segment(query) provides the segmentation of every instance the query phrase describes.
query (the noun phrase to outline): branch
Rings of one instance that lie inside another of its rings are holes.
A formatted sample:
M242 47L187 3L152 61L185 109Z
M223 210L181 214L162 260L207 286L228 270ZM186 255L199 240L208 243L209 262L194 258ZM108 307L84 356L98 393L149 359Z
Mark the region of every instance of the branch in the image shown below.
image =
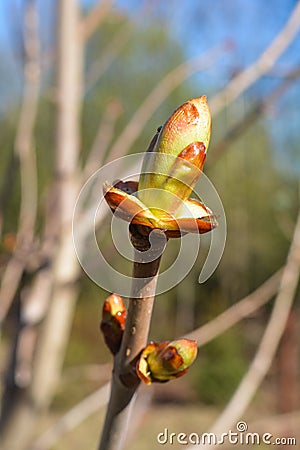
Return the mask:
M96 170L101 166L101 162L104 160L106 152L113 137L114 132L116 123L119 117L122 112L122 107L121 103L117 100L112 100L108 105L101 121L94 141L89 153L89 155L84 167L83 172L84 178L88 178Z
M107 404L109 399L110 383L107 383L86 397L72 408L57 421L54 425L50 427L40 436L36 440L31 446L31 450L48 450L56 445L63 436L78 426L90 416L99 411L99 409ZM138 394L134 414L134 422L130 427L129 440L139 425L139 421L143 415L145 411L149 409L152 397L152 395L148 390Z
M281 269L275 273L256 290L229 308L206 324L186 335L186 339L193 339L197 341L199 346L203 346L223 333L239 322L241 320L250 315L269 301L275 295L278 290L279 282L284 269Z
M279 280L282 272L282 268L266 281L266 282L250 295L241 300L215 319L196 330L186 336L187 339L193 339L197 340L199 346L203 346L241 320L251 314L271 299L273 295L277 292ZM77 405L64 416L52 427L50 428L37 440L35 445L40 444L33 450L47 450L59 440L61 436L77 426L89 416L98 410L97 400L99 396L97 390ZM79 415L76 414L77 420L69 420L69 414L73 418L73 409L80 409L83 404L84 411ZM101 402L101 407L105 404ZM96 397L94 401L93 396Z
M300 25L300 2L298 2L285 25L275 38L256 61L239 74L218 94L213 97L210 101L210 108L213 115L217 114L225 107L232 102L262 76L269 72L274 66L276 62L293 40L299 31Z
M76 280L79 270L77 259L74 251L71 231L73 209L79 190L79 180L77 175L79 148L79 129L81 90L81 81L82 59L80 42L78 34L78 7L76 0L62 0L57 3L59 20L57 46L58 53L57 78L57 94L58 94L56 136L55 182L51 194L55 194L55 203L52 209L52 223L55 221L55 257L51 259L50 272L46 277L47 290L51 297L47 315L41 327L34 353L34 360L31 380L23 395L16 395L15 401L10 405L12 410L3 438L3 449L27 448L32 438L32 434L40 416L46 409L51 401L59 378L70 331L77 292ZM48 300L43 290L43 300ZM47 223L45 229L51 224ZM35 294L32 289L31 295Z
M146 10L147 0L144 5L143 2L136 11L135 15L123 25L119 29L111 39L105 49L104 48L99 59L92 64L88 71L86 78L85 95L89 90L93 89L105 71L109 68L112 63L116 58L127 43L134 24L138 17L142 20L146 15L147 11Z
M62 376L62 381L63 387L71 382L77 382L81 383L83 379L84 380L103 382L109 379L112 369L112 364L108 363L104 363L100 364L96 364L80 365L72 366L68 368L64 369Z
M89 92L97 83L105 71L109 68L112 63L116 58L128 41L132 27L132 23L127 21L111 39L106 47L102 52L100 57L92 64L87 73L85 87L85 94Z
M276 298L270 319L256 354L248 370L224 411L209 431L217 435L231 428L233 423L239 419L249 405L253 397L267 373L270 367L286 325L286 324L296 291L299 279L300 267L300 212L299 212L293 238L287 259L287 263L283 270L280 282L279 291ZM198 446L198 448L205 448L205 446ZM196 447L189 447L190 450Z
M271 92L263 98L258 101L245 115L242 119L229 130L221 140L214 145L213 152L213 160L209 160L208 164L213 165L223 151L231 145L233 141L241 136L243 132L251 126L269 106L275 103L300 76L300 70L298 66L289 71L285 79Z
M234 305L219 316L203 326L196 330L186 336L187 339L193 339L197 340L199 346L203 346L224 332L232 326L251 314L270 300L277 291L282 269L277 272L255 291ZM80 415L82 421L70 422L66 419L69 423L68 427L60 426L60 422L65 422L65 417L68 417L69 412L64 416L37 440L43 442L43 435L55 436L53 443L46 444L47 441L45 437L45 443L38 450L46 450L59 440L61 436L77 426L84 420L98 409L96 403L91 399L94 394L98 399L98 390L74 407L79 409L81 404L86 405L85 400L90 407L84 407L84 414Z
M167 75L153 90L138 109L111 149L110 160L117 158L123 154L126 154L139 135L141 130L156 109L175 87L183 81L183 80L197 71L211 65L215 60L219 49L215 47L206 54L200 58L186 62L176 68ZM213 115L217 114L223 108L235 99L261 76L268 72L274 65L278 59L294 38L300 26L300 3L298 3L286 25L256 62L250 66L231 81L226 88L210 100L210 108Z
M56 387L64 357L71 326L78 288L74 281L78 278L79 268L73 245L71 233L73 210L79 190L78 166L80 143L79 131L82 81L82 48L78 33L79 13L77 0L63 0L58 3L57 75L57 105L55 179L54 193L56 202L52 212L56 222L58 248L54 258L52 268L53 278L51 303L39 337L39 343L35 356L33 378L30 393L37 408L43 410L48 407Z
M96 4L86 15L86 16L81 19L81 23L79 24L81 37L84 43L89 39L96 30L100 24L107 16L110 10L114 0L103 0L101 3L99 0Z
M25 267L28 261L28 257L31 252L34 235L34 231L37 209L37 180L36 161L33 138L38 103L40 76L39 51L38 18L34 1L31 0L26 3L24 26L24 45L25 51L24 74L24 82L23 95L19 120L15 142L14 149L19 161L20 166L21 188L21 201L19 217L19 228L17 234L17 240L16 247L3 275L0 293L0 323L3 322L17 291Z
M152 245L151 250L148 238L140 233L144 227L132 226L130 226L132 243L135 249L135 259L133 271L132 297L129 301L129 306L125 329L120 350L115 358L113 372L111 393L102 434L99 450L114 450L121 449L123 445L134 397L139 383L139 379L135 370L135 362L142 349L147 345L147 341L151 318L160 261L160 256L150 262L143 262L139 253L148 250L155 252L153 254L161 254L164 248L166 240L160 237Z

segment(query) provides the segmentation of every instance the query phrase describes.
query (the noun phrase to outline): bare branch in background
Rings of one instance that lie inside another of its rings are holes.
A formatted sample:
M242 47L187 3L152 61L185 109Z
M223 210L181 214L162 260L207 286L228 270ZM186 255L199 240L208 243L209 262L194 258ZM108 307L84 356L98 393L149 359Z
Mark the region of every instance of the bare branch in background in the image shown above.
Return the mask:
M199 346L203 346L229 329L244 318L249 316L264 305L266 303L271 300L278 290L279 284L283 269L280 269L266 281L257 289L246 297L227 309L221 314L204 325L186 335L186 339L192 339L196 340Z
M20 407L7 432L10 437L4 445L3 450L22 450L30 439L39 414L47 408L54 394L60 374L70 331L77 294L79 270L72 243L71 228L73 209L82 178L87 177L106 159L113 159L126 154L154 112L180 83L194 73L212 65L224 51L224 45L216 46L204 55L184 63L171 71L153 90L140 106L114 144L109 154L108 150L120 112L119 105L111 103L100 125L83 171L79 174L79 131L80 103L82 99L82 47L109 13L113 0L98 2L85 18L79 19L76 0L60 0L59 5L60 28L58 69L58 109L55 180L51 195L51 204L45 216L45 232L41 242L40 250L42 263L29 286L21 290L22 305L20 318L23 327L16 350L16 362L22 369L19 374L28 388L24 389L25 394L20 400ZM280 289L268 327L248 373L216 426L232 419L239 408L246 408L269 367L283 328L286 312L292 299L296 276L297 260L293 241L288 262L281 272L275 274L255 291L210 322L189 334L188 338L197 338L199 345L204 345L265 304L276 294L281 277ZM0 319L4 318L17 292L33 246L37 201L35 155L33 148L33 134L38 98L39 76L38 45L35 50L29 46L26 53L25 76L33 90L27 99L28 92L24 84L24 94L15 146L15 151L20 161L22 192L20 220L16 249L4 274L0 296ZM286 25L257 61L232 80L227 87L210 102L215 114L240 95L259 78L270 71L277 60L293 39L300 26L300 8L298 3ZM72 429L107 402L109 385L107 384L74 407L34 443L33 450L45 450L54 445L63 434ZM101 76L119 54L130 37L132 23L128 22L117 32L97 62L91 68L87 78L87 89L93 88ZM216 146L217 152L242 133L270 103L276 101L299 73L298 68L294 74L290 73L277 89L256 104L240 123L226 134L224 141ZM38 43L29 32L27 43ZM26 60L34 62L28 70ZM274 324L275 318L280 325L278 331ZM34 0L26 0L28 5L34 5ZM85 224L83 214L81 226Z
M257 120L262 113L272 104L276 102L287 90L299 76L299 68L294 68L286 74L285 80L269 94L258 102L238 123L231 128L221 140L214 145L212 156L218 155L225 151L234 140L239 138L242 133ZM97 152L102 151L109 145L109 141L108 137L113 130L113 123L110 122L110 115L108 115L107 128L105 123L100 122L99 130L86 164L84 179L91 175L93 171L99 167L99 161L95 158L99 157ZM159 87L160 83L146 99L142 105L146 106L143 113L147 114L147 105L154 105L159 102L164 100L164 95ZM83 242L88 231L85 224L89 222L86 218L90 216L91 212L96 208L92 204L92 207L83 213L80 226L82 230L82 240ZM126 146L121 148L121 141L120 144L120 156L129 150ZM131 129L138 131L137 121ZM96 190L95 202L98 202L98 186ZM102 215L96 218L100 220L104 219L105 210ZM139 168L132 168L132 173L136 173ZM126 129L131 126L129 123L123 132L126 136ZM213 162L207 161L208 166L213 165L214 159ZM111 159L111 153L107 156ZM165 93L165 97L170 95ZM114 152L115 144L112 149ZM146 121L150 118L147 116ZM183 63L190 64L191 62ZM164 85L164 80L161 81ZM138 117L135 118L138 122ZM151 115L149 109L148 113ZM168 85L167 81L165 84ZM174 72L178 69L176 68Z
M85 92L86 93L95 87L95 86L105 71L109 68L112 63L117 57L121 51L127 43L133 26L131 22L126 22L115 34L111 39L106 47L102 50L101 55L98 59L92 63L86 75Z
M300 267L300 212L296 224L293 237L288 256L286 265L283 270L279 289L270 319L263 336L256 354L252 361L248 370L234 394L223 412L209 431L218 435L229 429L241 416L245 412L258 388L269 370L277 349L287 321L293 302L299 279ZM195 448L206 448L205 444L204 446L198 446ZM188 447L191 450L196 447Z
M202 346L214 339L244 318L250 315L270 300L277 292L282 269L277 272L264 283L258 289L248 296L241 300L223 313L208 323L196 330L186 336L187 339L193 339L197 340L199 346ZM96 401L92 400L93 395L98 398L99 389L92 394L79 403L73 408L80 408L81 402L84 406L84 414L80 415L82 421L70 422L70 427L65 428L60 425L60 421L65 422L65 417L68 417L69 411L60 419L35 442L44 443L34 450L46 450L56 443L64 434L77 426L84 420L97 411ZM44 436L55 436L55 441L44 439Z
M263 98L257 101L255 105L247 112L240 121L227 131L224 137L218 142L214 146L212 154L214 158L209 160L208 165L213 165L223 151L231 145L234 140L238 138L271 106L278 101L278 100L286 91L300 76L300 68L296 67L287 73L284 79L276 88Z
M119 117L122 112L122 106L120 102L115 99L110 102L105 110L98 129L95 139L91 148L89 152L89 155L83 170L83 174L84 178L88 178L94 171L101 167L103 161L106 153L113 138L116 123Z
M210 49L202 55L185 62L181 64L169 72L153 89L136 111L112 147L109 154L109 160L115 159L127 153L135 141L141 133L144 127L153 114L158 108L168 97L172 91L176 89L183 81L195 73L205 69L215 64L217 59L222 55L227 48L227 44L219 44Z
M100 408L105 406L108 402L110 389L110 383L107 383L86 397L72 408L57 421L54 425L49 428L40 436L36 440L32 445L31 450L46 450L50 449L66 434L80 425L84 421L97 412ZM130 425L129 434L129 439L135 432L138 426L140 417L151 407L151 393L142 392L138 394L134 410L133 419L134 423Z
M52 448L59 440L63 435L75 428L89 416L94 413L107 404L109 397L110 387L110 383L106 383L106 384L88 396L74 407L71 409L63 416L50 428L32 444L31 450L46 450Z
M52 203L48 199L45 211L45 229L41 244L38 253L38 266L34 274L32 282L21 289L20 294L21 298L20 319L21 324L16 341L16 355L15 374L16 384L25 391L32 381L33 367L33 363L40 330L39 326L44 319L47 313L51 297L53 285L53 276L52 263L57 244L57 226L55 214L53 214L53 198ZM52 191L50 197L54 197L56 202L55 191Z
M138 391L132 414L132 420L130 421L127 438L129 445L134 438L137 432L143 427L142 423L147 413L151 407L152 400L153 396L153 390L149 390L146 386L145 389L142 388Z
M221 111L225 107L232 102L261 77L270 71L274 66L276 62L292 42L299 31L300 27L300 2L298 2L283 29L277 34L275 38L267 48L255 62L239 74L231 81L227 85L221 92L210 99L210 106L212 114L215 115Z
M0 292L0 323L2 323L8 311L17 291L24 269L28 261L28 257L32 250L37 209L37 183L36 160L34 148L34 127L36 118L39 94L40 74L39 51L38 18L34 0L31 0L26 3L24 30L24 48L25 52L24 69L24 80L23 95L16 137L14 150L19 162L21 182L21 200L19 220L19 225L16 244L13 254L3 274Z
M107 16L111 9L114 0L101 0L103 1L98 0L95 6L90 9L86 15L86 16L81 19L80 27L80 31L83 41L87 41L91 36L97 29L101 23Z
M206 68L214 63L217 56L214 52L220 51L220 49L213 48L201 57L184 63L173 70L158 84L140 106L119 137L112 147L109 157L111 160L126 154L155 110L182 81L190 76L197 71ZM298 4L286 25L280 33L258 59L257 61L232 80L225 89L215 96L210 101L210 107L213 115L218 113L223 108L235 99L259 78L270 70L275 64L277 60L292 41L299 30L300 24L300 4Z
M112 363L101 363L103 364L98 364L78 365L66 368L63 372L61 382L64 385L71 382L81 382L85 380L96 381L99 383L103 382L109 379L111 374L112 368Z
M62 0L58 5L58 66L57 82L58 88L56 157L55 168L55 185L52 191L55 196L55 202L52 206L52 218L55 222L56 240L54 260L48 273L44 273L51 296L51 300L46 318L43 324L37 347L34 352L34 360L32 378L28 387L22 396L18 398L14 408L13 415L7 423L2 437L3 449L20 450L27 447L40 414L47 408L52 398L61 369L69 336L77 292L76 281L79 269L73 246L71 231L73 209L79 189L79 177L77 176L79 149L79 125L81 94L81 82L82 62L81 47L78 31L79 21L77 0ZM33 289L29 294L28 303L36 303L32 299L37 291ZM39 288L36 282L33 286ZM24 344L28 345L28 339Z
M30 254L32 258L37 206L37 181L36 164L34 148L34 129L37 113L40 77L38 18L35 1L29 0L25 4L24 27L24 79L23 96L15 144L15 153L19 161L21 180L21 198L19 224L17 235L17 240L14 252L4 272L2 282L0 294L0 316L3 321L16 295L24 270L28 264ZM13 428L15 414L18 409L17 403L30 376L30 367L33 354L34 337L33 333L24 333L21 323L24 297L20 305L21 315L15 319L20 322L15 324L16 330L16 337L13 343L12 355L6 376L6 383L3 390L3 398L1 416L1 426L4 448L14 449L10 439L10 433L15 433Z
M151 2L146 1L141 3L141 4L130 21L128 20L115 34L109 42L106 48L102 49L101 55L96 61L92 63L88 71L86 78L85 93L86 93L95 87L97 83L100 79L103 74L110 66L117 57L128 42L132 31L134 22L138 18L141 20L143 16L146 16L149 12L148 4Z
M73 210L79 190L78 164L80 139L79 134L81 92L82 60L82 48L78 33L79 19L79 12L76 0L64 0L58 3L58 25L57 96L56 160L55 162L56 206L53 211L58 224L58 247L53 263L53 281L51 302L41 333L36 354L32 384L30 389L31 395L36 405L42 410L48 407L57 384L60 374L70 331L77 294L77 286L75 282L78 277L79 267L73 246L71 231L72 225Z
M110 383L107 383L86 397L72 408L65 414L51 427L47 429L45 433L38 437L32 445L31 450L46 450L50 449L66 434L77 427L90 416L98 411L102 407L106 406L109 398L110 387ZM129 431L129 439L135 432L142 416L151 406L151 402L152 396L150 392L146 391L138 394L134 410L133 424L131 424Z

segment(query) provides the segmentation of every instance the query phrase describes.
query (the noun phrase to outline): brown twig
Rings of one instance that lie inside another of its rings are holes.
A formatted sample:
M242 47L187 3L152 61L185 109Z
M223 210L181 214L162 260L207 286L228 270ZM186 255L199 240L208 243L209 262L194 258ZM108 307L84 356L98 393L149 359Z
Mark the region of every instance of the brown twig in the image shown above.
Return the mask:
M206 324L186 335L186 339L193 339L197 340L199 346L203 346L223 333L241 320L252 314L272 298L276 293L278 289L281 274L283 269L281 269L274 274L256 290L243 299L238 302L222 314ZM49 429L49 436L55 436L55 444L63 434L77 426L80 422L80 420L72 422L68 420L69 411ZM98 390L97 390L73 408L79 409L82 402L84 406L84 414L78 416L83 421L97 410L97 402L92 399L93 394L98 400ZM45 445L41 446L39 450L47 450L51 445L46 445L47 439L45 436ZM60 421L65 422L65 419L68 423L68 427L61 426ZM44 443L43 436L37 439ZM44 434L48 437L48 429ZM69 412L72 414L72 410Z
M160 261L160 256L164 248L166 240L159 235L150 248L148 236L144 234L146 227L131 226L131 239L135 249L135 260L133 270L132 296L129 300L129 306L125 329L120 350L117 354L115 358L112 382L111 394L104 425L99 450L116 450L122 448L126 434L130 411L137 388L139 384L139 379L135 370L135 362L142 349L146 346L150 324ZM148 250L153 253L153 260L146 263L141 254Z

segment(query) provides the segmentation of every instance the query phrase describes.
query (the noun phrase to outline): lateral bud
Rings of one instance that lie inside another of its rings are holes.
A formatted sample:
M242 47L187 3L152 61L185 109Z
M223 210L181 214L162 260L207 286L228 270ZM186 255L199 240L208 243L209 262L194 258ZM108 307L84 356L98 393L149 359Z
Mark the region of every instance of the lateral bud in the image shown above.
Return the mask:
M178 339L180 340L168 341L159 344L157 343L152 343L148 344L141 354L136 367L137 373L140 379L145 383L149 385L153 382L166 382L176 378L178 378L185 374L195 359L197 354L197 345L195 341L186 339Z
M111 294L105 301L103 305L102 316L100 327L104 337L107 347L109 348L113 355L117 354L120 348L123 334L125 327L127 313L122 297L116 294Z

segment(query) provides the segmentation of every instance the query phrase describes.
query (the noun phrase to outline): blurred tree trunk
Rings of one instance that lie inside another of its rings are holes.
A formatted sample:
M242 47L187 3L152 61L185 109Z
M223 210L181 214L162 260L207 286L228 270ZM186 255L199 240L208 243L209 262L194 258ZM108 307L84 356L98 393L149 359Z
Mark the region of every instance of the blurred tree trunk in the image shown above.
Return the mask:
M43 327L37 351L32 389L32 395L39 407L44 408L48 406L59 378L70 331L77 294L76 282L79 272L79 268L72 240L72 222L73 212L81 181L79 177L79 142L81 94L82 48L79 32L79 14L77 0L63 0L58 3L57 84L57 114L55 180L53 194L56 200L52 213L57 219L58 246L53 265L53 282L51 303Z
M1 446L2 450L20 450L28 448L30 442L40 415L48 406L53 396L60 373L70 332L77 292L76 282L79 269L72 241L72 215L79 188L80 180L77 172L78 168L81 92L82 54L82 43L79 31L79 14L77 0L62 0L57 3L57 105L56 151L54 181L51 193L51 209L45 220L46 235L54 246L46 270L41 270L36 275L26 299L27 304L34 303L33 298L45 304L46 316L40 327L29 325L23 331L34 336L31 342L34 346L32 366L32 377L24 390L13 383L13 389L5 388L2 415L2 437ZM11 353L16 355L18 344L25 337L21 326ZM39 284L41 273L45 278L47 289L33 289ZM9 374L15 379L16 373Z

